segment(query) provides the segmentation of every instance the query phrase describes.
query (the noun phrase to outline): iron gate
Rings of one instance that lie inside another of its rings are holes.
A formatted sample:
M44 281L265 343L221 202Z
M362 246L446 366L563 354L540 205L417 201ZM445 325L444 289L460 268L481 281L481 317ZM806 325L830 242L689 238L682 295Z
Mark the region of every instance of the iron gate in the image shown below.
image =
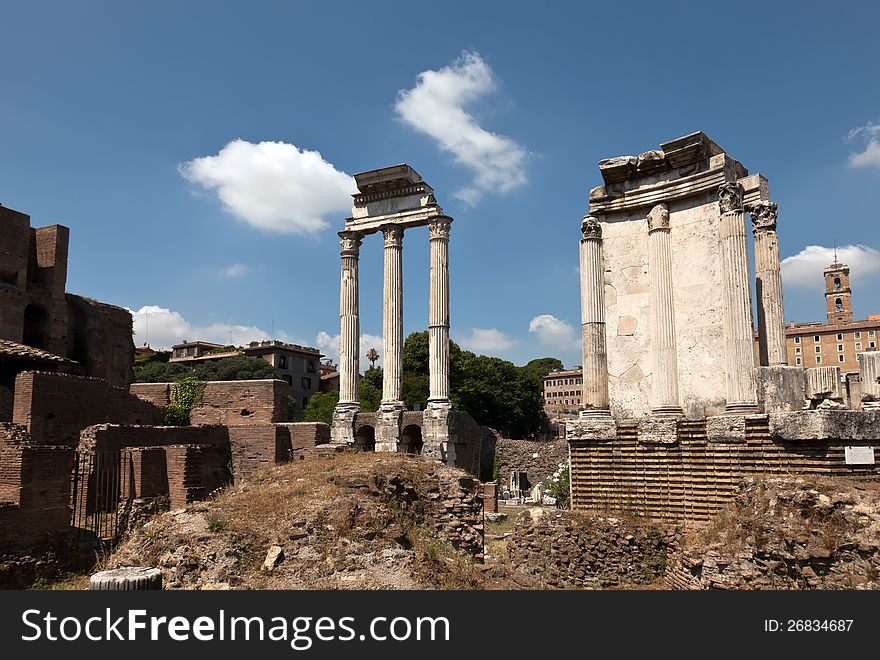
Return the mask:
M105 541L117 539L125 528L134 493L132 451L108 452L83 452L76 452L72 486L72 526L77 541Z

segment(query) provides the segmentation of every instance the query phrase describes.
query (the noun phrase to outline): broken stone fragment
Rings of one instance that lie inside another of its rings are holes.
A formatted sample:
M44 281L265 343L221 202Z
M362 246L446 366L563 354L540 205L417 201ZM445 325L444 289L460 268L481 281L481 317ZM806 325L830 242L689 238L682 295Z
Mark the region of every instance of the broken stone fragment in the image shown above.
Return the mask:
M277 545L272 545L268 550L262 568L264 571L271 572L284 558L283 548Z

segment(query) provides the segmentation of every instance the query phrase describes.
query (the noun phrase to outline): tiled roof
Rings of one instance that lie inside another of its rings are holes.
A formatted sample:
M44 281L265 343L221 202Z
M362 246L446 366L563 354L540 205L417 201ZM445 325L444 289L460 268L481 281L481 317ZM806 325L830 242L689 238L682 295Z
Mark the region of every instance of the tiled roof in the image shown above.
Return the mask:
M0 357L7 357L26 360L30 360L60 364L76 364L75 362L66 358L54 354L47 351L6 339L0 339Z

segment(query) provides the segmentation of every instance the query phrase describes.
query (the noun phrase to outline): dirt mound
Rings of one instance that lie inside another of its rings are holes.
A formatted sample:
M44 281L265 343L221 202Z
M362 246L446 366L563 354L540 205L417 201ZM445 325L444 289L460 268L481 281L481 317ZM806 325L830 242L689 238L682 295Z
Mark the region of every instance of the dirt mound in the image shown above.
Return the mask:
M166 589L365 589L460 588L477 586L480 572L475 561L482 558L483 544L482 504L476 493L478 482L461 470L417 458L383 454L339 454L330 457L271 468L245 483L221 491L215 498L157 517L132 533L105 564L109 568L126 565L142 565L161 568Z
M781 477L744 480L733 502L720 513L709 527L688 537L682 553L673 559L667 571L667 581L673 588L696 589L880 589L880 488L875 484L809 478Z

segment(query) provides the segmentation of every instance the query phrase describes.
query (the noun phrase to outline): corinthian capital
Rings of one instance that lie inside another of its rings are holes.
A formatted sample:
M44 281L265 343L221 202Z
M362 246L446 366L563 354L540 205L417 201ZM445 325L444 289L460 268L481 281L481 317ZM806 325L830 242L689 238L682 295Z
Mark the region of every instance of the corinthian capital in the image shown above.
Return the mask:
M428 220L429 234L429 239L448 239L450 234L452 218L445 216L438 216Z
M359 250L362 239L362 235L360 232L352 231L342 231L337 233L340 237L341 254L356 257L359 255Z
M743 209L743 190L740 184L733 182L726 182L719 187L718 192L719 202L722 213L734 211L738 211Z
M659 229L669 229L670 225L669 214L667 205L664 202L653 207L647 216L647 220L649 233Z
M597 217L590 215L584 217L581 228L583 239L602 239L602 228Z
M769 202L758 202L753 204L749 205L748 210L751 216L753 228L754 232L765 231L775 231L777 220L777 204Z
M404 233L403 227L399 225L386 225L381 228L384 239L384 247L388 248L391 247L401 247L402 245L403 231Z

